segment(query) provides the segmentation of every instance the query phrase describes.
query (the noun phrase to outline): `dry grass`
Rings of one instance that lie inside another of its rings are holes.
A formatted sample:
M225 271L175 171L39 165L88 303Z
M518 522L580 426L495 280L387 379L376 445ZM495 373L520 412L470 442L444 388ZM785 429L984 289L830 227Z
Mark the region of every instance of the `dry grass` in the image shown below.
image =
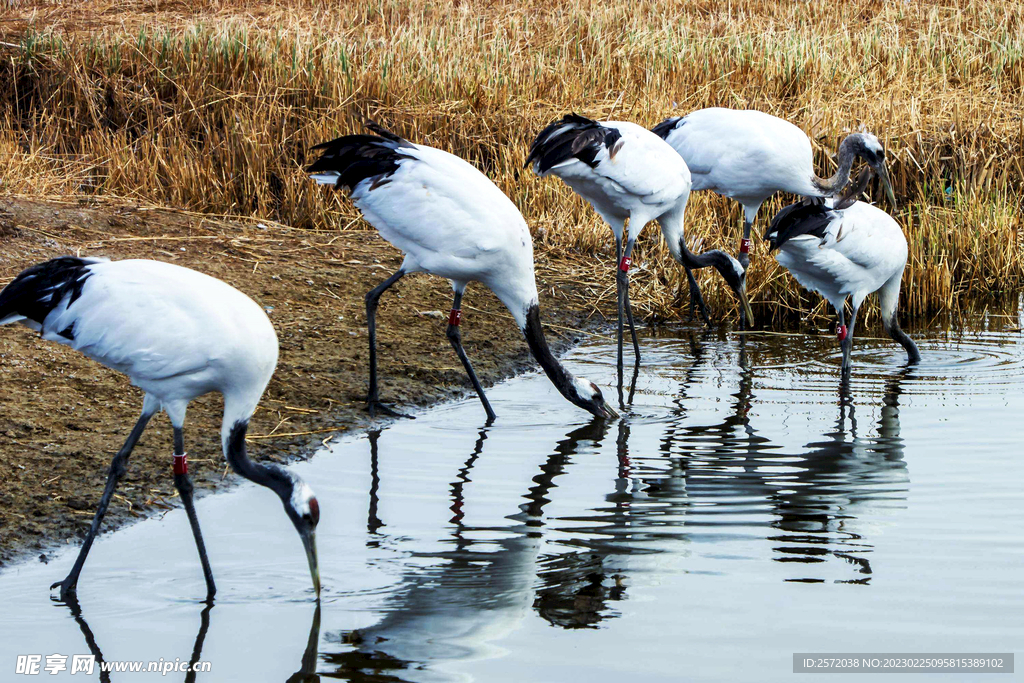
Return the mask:
M353 0L349 2L89 2L68 6L13 3L0 25L0 109L0 187L6 192L39 195L116 195L206 212L265 216L298 227L356 228L354 209L306 180L301 171L309 145L355 129L357 114L379 118L407 137L463 155L483 170L520 206L546 255L556 262L582 254L606 254L608 273L595 273L595 284L612 283L609 232L592 211L558 181L537 179L521 170L530 139L548 120L569 110L652 125L669 115L715 105L757 108L788 118L808 132L816 146L819 172L831 173L831 155L846 132L865 126L886 143L902 223L912 246L905 308L916 316L957 309L973 298L1018 290L1024 280L1020 195L1024 182L1024 5L993 0L957 2L781 2L758 0L664 2L625 0L486 2L447 0ZM686 306L685 279L652 229L639 248L633 303L648 318L672 317ZM761 319L807 316L816 306L756 243L749 285ZM692 198L686 228L691 248L736 247L740 221L739 206L711 195ZM708 303L724 316L735 309L719 277L701 274ZM782 198L764 208L758 232Z

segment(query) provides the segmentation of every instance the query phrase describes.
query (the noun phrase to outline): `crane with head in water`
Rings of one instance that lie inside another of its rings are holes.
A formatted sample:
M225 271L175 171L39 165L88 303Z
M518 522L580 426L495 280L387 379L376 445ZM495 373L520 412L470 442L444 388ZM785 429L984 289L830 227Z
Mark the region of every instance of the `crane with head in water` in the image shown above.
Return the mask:
M784 208L773 218L766 235L777 261L786 268L802 286L823 295L836 311L838 318L837 334L843 354L842 371L845 376L850 372L853 335L859 309L868 294L878 291L884 328L891 337L905 348L910 364L920 361L918 348L897 323L897 310L901 284L908 257L908 244L901 228L889 214L856 198L867 186L869 172L864 168L857 182L836 200L806 199ZM845 301L851 298L852 310L848 327L845 318Z
M755 110L737 110L725 108L708 108L695 111L684 117L671 117L651 129L669 144L685 161L692 175L693 191L708 190L736 200L743 206L744 224L739 256L743 269L744 283L749 265L750 233L760 207L766 199L780 191L808 197L832 197L847 185L854 160L859 157L876 171L890 201L895 202L885 163L885 151L878 139L870 133L852 133L840 143L836 172L829 178L818 177L814 169L810 139L800 128L780 118ZM704 305L699 289L691 288L691 298L695 294L702 310ZM741 322L746 311L741 308Z
M119 480L125 475L130 454L153 415L163 409L173 426L173 469L175 486L185 507L201 560L209 601L216 590L193 501L193 487L189 474L182 430L188 403L210 391L223 394L222 449L229 464L244 477L276 492L304 545L314 586L319 599L320 581L315 540L320 507L311 489L294 473L276 465L251 462L246 453L245 437L249 421L276 367L278 352L277 336L264 310L248 297L222 281L183 267L151 260L110 261L96 258L59 257L27 268L0 292L0 325L18 322L39 332L42 338L68 346L112 369L124 373L145 392L141 414L120 451L114 456L100 503L73 568L64 580L53 584L63 601L76 592L79 576Z
M373 123L366 124L377 135L347 135L316 146L322 156L306 169L318 183L348 190L353 203L382 237L405 253L400 269L366 295L370 368L368 405L371 415L379 411L394 415L395 411L380 402L377 372L375 315L380 296L407 273L425 272L449 279L455 292L446 335L465 369L489 419L496 417L461 343L461 299L469 282L476 281L489 288L509 310L534 356L558 391L569 401L598 417L613 418L618 415L608 406L599 388L587 379L574 377L553 355L543 335L534 269L532 240L526 222L514 204L485 175L463 159L435 148L410 142Z
M741 263L719 249L693 255L686 247L683 234L684 214L691 188L691 176L686 163L658 136L635 123L610 121L600 122L574 114L569 114L547 126L534 140L526 162L538 176L555 175L591 204L612 230L616 245L618 308L618 374L621 400L623 365L623 315L628 320L637 365L641 360L628 294L631 255L637 238L648 223L657 219L670 253L686 270L692 296L697 285L691 270L711 266L717 269L736 294L742 307L749 312Z

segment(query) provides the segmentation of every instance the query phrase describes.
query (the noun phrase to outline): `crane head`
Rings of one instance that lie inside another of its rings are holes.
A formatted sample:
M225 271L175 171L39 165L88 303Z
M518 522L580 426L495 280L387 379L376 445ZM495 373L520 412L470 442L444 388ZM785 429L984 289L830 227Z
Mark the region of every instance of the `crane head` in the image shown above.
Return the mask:
M737 259L723 251L715 249L707 252L701 256L707 259L714 268L718 271L737 297L745 315L748 325L753 325L755 319L749 301L746 290L746 270Z
M575 377L572 383L572 392L576 396L567 396L572 402L596 416L605 419L614 419L619 417L618 413L606 402L599 387L591 381L584 378Z
M859 133L849 136L853 139L854 147L854 152L866 162L878 176L882 185L887 198L893 206L897 205L887 170L885 159L885 150L877 137L869 133Z
M286 511L301 539L306 553L314 589L319 600L321 588L315 533L320 517L319 504L311 488L295 475L289 472L292 483L291 495L286 498L282 497Z

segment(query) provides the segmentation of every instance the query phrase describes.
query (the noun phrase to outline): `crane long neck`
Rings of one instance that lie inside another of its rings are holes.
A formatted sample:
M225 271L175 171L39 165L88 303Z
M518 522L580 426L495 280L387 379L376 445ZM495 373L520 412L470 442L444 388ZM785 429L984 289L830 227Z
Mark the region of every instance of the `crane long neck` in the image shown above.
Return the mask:
M918 348L913 340L902 330L897 321L895 312L893 312L888 322L885 326L892 339L903 346L908 355L908 363L919 363L921 357Z
M882 318L885 329L892 339L903 346L908 355L908 362L917 363L920 359L920 354L916 345L900 327L897 318L897 313L903 270L889 279L878 291Z
M562 395L571 400L574 394L573 385L573 375L556 359L549 346L544 335L540 318L539 306L535 301L527 309L523 332L531 353L544 370L550 380Z
M822 196L832 196L839 192L848 183L855 156L852 137L848 136L840 145L838 153L838 167L835 173L829 178L822 178L812 173L812 182L818 190L822 192Z
M698 269L710 266L716 266L718 259L716 252L720 250L712 250L700 254L696 254L690 251L687 247L684 240L680 240L681 262L684 265L692 269Z
M253 482L272 490L284 499L291 495L292 483L286 472L281 468L275 465L266 465L254 462L248 457L245 442L245 438L248 426L248 420L239 420L230 425L224 424L227 434L221 437L225 440L223 446L226 459L235 472Z

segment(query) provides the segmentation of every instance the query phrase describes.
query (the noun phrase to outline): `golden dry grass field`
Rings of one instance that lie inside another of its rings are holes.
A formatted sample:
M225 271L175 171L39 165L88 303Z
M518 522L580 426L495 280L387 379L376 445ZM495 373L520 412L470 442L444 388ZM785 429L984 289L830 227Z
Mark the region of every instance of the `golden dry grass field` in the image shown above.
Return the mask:
M866 128L885 143L899 205L896 213L912 247L902 307L912 317L954 311L1019 290L1024 278L1020 213L1024 171L1024 3L995 0L948 2L857 0L846 2L753 0L668 2L633 0L409 0L168 2L155 0L90 0L62 3L4 1L0 26L0 195L117 197L203 212L264 217L299 228L367 230L348 202L306 180L302 170L310 145L357 129L360 115L379 120L406 137L459 154L477 165L514 199L531 225L538 248L566 264L566 279L591 278L612 304L612 247L608 227L561 183L522 171L529 143L546 122L568 111L653 125L666 117L709 106L757 108L789 119L810 134L820 175L832 173L832 156L845 133ZM634 307L646 319L676 318L687 307L685 280L652 227L638 246ZM749 285L758 318L764 325L825 312L819 298L800 291L757 240ZM738 204L702 193L692 197L687 213L688 242L694 251L719 246L735 252L741 221ZM735 319L734 301L716 273L699 274L712 313ZM573 263L581 255L603 255L608 268L584 271ZM791 198L779 197L764 207L755 230L759 236L772 212Z

